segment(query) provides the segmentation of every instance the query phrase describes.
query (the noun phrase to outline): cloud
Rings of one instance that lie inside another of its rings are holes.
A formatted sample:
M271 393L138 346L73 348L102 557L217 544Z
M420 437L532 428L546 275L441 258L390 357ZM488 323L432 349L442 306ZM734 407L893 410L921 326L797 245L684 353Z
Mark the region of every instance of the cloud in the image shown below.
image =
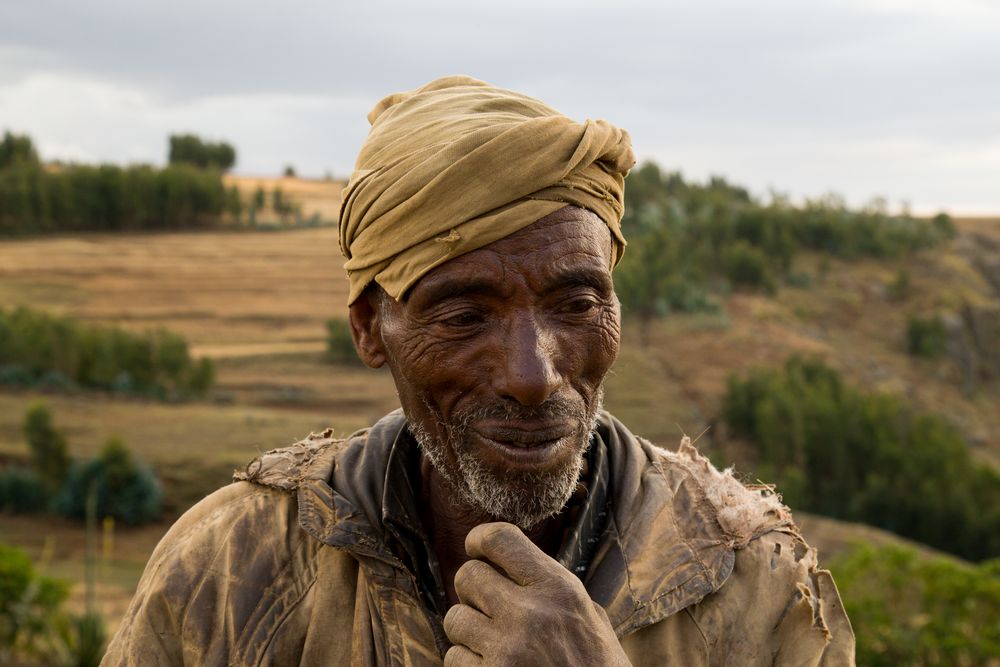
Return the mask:
M285 164L293 162L301 173L320 175L329 169L346 176L367 126L364 116L371 105L368 99L317 95L272 94L203 96L192 100L174 101L122 85L61 74L35 74L0 89L0 107L4 123L12 130L33 135L45 160L165 163L169 133L191 132L236 144L238 151L238 170L248 173L275 173Z
M45 152L84 159L163 160L168 132L189 130L234 141L240 152L239 170L272 172L293 161L302 173L346 172L366 132L365 113L384 94L411 88L444 74L466 73L538 96L573 117L604 117L631 130L638 152L695 173L722 172L760 189L772 184L801 195L842 188L853 198L881 192L893 199L935 197L940 206L971 200L967 185L1000 180L996 165L976 150L994 140L1000 96L1000 42L995 37L1000 7L975 0L822 0L811 2L714 0L686 1L511 0L498 4L390 0L350 3L294 0L281 4L250 2L39 0L0 7L0 120L31 131ZM1000 210L996 187L985 187L973 198ZM919 160L907 146L926 146Z

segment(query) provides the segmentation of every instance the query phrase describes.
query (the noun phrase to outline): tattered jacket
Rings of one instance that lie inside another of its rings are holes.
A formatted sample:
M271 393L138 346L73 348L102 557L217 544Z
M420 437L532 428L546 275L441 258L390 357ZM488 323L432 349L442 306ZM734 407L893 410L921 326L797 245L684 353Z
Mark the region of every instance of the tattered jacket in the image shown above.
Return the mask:
M232 485L213 493L181 517L156 548L102 665L440 665L449 646L440 618L421 597L416 577L387 544L381 510L389 452L407 424L399 410L343 441L327 431L254 460ZM785 508L767 489L747 489L727 473L719 472L684 439L677 453L661 449L633 435L611 415L601 414L598 431L607 446L612 512L583 581L592 598L603 606L633 665L853 665L854 637L831 575L817 566L815 552L804 543Z

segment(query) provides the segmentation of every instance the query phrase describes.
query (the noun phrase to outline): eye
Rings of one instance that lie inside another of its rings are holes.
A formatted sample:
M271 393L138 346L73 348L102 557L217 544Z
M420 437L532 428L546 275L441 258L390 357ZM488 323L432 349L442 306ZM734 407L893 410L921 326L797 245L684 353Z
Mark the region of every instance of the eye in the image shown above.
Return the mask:
M477 326L483 322L483 317L480 312L473 310L466 310L451 314L439 320L440 323L451 328L467 328Z
M565 302L561 307L561 311L567 314L576 315L588 314L600 306L594 298L584 297L571 299Z

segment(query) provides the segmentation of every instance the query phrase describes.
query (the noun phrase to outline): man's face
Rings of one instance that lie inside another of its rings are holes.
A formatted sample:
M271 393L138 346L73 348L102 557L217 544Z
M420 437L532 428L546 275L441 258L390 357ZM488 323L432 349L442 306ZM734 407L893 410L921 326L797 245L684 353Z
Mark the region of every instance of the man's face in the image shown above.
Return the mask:
M478 512L528 528L561 509L575 488L602 397L602 380L617 356L620 336L620 312L610 273L611 240L608 228L595 214L569 206L508 237L443 264L419 280L401 304L387 297L379 308L377 328L409 423L426 456L461 502Z

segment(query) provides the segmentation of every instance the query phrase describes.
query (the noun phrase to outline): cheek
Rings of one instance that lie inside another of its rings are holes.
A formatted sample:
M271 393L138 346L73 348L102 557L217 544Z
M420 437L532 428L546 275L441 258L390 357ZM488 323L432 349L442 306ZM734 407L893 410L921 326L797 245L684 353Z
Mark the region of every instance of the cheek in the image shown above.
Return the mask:
M402 402L410 401L410 407L417 407L416 403L428 398L446 417L454 404L468 389L468 385L475 380L477 363L472 363L476 356L467 349L469 344L458 341L442 340L430 335L425 331L396 331L386 337L386 346L390 353L390 362Z

